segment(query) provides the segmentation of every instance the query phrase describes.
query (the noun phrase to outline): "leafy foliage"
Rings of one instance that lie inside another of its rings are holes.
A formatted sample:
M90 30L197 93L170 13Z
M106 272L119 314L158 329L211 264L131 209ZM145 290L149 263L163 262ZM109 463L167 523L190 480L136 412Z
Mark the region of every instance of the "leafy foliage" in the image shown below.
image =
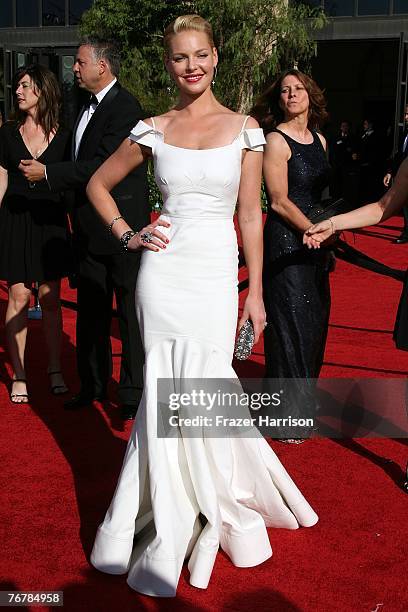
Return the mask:
M81 35L96 35L117 40L122 45L122 64L120 80L137 98L146 112L146 116L161 114L176 102L176 92L163 64L163 29L179 15L197 13L208 19L212 25L220 59L215 87L216 97L229 107L240 112L248 112L254 98L281 70L295 66L308 71L310 61L317 49L311 35L313 31L324 26L327 21L323 11L300 4L294 6L286 0L95 0L91 8L83 15L80 27ZM161 196L154 180L153 172L150 165L148 175L152 208L161 207ZM262 202L265 208L265 195L263 190Z
M317 47L311 37L312 31L325 26L326 18L320 9L314 9L301 4L293 6L284 0L96 0L82 18L81 33L88 35L96 34L109 38L114 38L122 44L123 54L121 81L135 94L148 114L158 114L171 106L174 100L170 79L164 68L162 41L164 27L179 14L198 13L210 21L213 27L220 60L215 90L217 97L230 108L244 112L248 110L255 95L283 69L297 65L307 71Z

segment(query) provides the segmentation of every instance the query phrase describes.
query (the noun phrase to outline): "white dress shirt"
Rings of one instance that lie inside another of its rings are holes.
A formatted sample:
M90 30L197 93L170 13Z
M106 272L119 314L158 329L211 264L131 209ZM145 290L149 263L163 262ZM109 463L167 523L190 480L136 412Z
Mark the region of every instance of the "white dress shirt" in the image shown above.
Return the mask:
M86 108L82 115L76 130L75 137L75 159L77 156L79 148L82 138L84 132L91 118L97 107L95 103L91 103L88 108ZM102 101L105 96L117 81L115 77L105 88L95 95L98 101L98 105Z
M75 159L77 156L77 154L82 137L87 125L93 114L96 108L96 104L92 103L89 108L84 111L79 122L75 135ZM107 93L113 86L117 80L115 77L107 86L96 95L99 104ZM44 170L44 177L48 184L47 169L45 165ZM48 183L49 188L51 189L50 185Z

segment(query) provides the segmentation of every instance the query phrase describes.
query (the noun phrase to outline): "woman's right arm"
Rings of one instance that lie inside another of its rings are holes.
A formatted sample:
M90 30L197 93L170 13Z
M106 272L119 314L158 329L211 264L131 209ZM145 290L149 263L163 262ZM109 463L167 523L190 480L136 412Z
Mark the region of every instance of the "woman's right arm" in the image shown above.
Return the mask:
M374 225L389 218L401 209L403 206L408 204L408 157L401 165L393 183L391 187L378 202L371 203L345 214L337 215L326 221L316 224L307 230L304 237L304 243L311 248L316 244L309 245L309 239L315 240L318 244L327 239L336 231L359 228Z
M288 182L287 163L290 157L290 149L283 137L275 132L271 132L266 139L267 143L264 150L263 169L265 184L271 205L272 210L281 216L283 220L301 233L305 232L311 225L310 221L301 211L288 197Z
M8 174L7 170L0 165L0 207L2 202L8 186Z
M150 152L148 148L126 138L119 147L98 169L91 178L87 187L87 196L104 223L108 227L114 219L121 215L113 198L110 194L111 190L133 170L150 156ZM132 238L128 243L129 250L136 250L143 246L156 251L160 248L165 248L163 243L169 241L156 229L157 225L168 227L169 223L157 220ZM132 229L122 218L115 222L111 229L113 235L118 239L126 232ZM154 231L155 239L150 243L146 243L141 240L141 234L145 231Z

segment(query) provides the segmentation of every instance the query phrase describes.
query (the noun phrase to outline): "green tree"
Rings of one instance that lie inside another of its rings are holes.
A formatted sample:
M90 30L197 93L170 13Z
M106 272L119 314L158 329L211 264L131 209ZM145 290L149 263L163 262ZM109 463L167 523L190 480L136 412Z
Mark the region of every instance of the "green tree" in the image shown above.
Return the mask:
M287 0L221 0L217 2L213 0L204 0L198 3L202 8L202 13L208 16L213 26L218 45L221 60L219 71L219 86L220 96L227 105L241 112L247 112L252 105L253 97L283 69L300 65L308 71L310 61L316 52L316 45L311 36L312 31L322 27L327 21L323 12L303 5L289 6Z
M148 115L156 115L168 109L176 101L176 94L163 63L163 48L162 43L164 27L173 19L182 14L197 13L209 20L213 27L220 60L215 88L216 96L227 106L240 112L247 112L251 106L254 96L283 69L298 66L307 71L311 58L315 55L316 45L312 38L313 31L324 26L327 20L323 12L300 4L294 6L286 0L95 0L91 8L83 15L80 27L81 35L96 35L117 40L122 45L122 56L121 81L138 99ZM161 201L161 196L154 180L151 166L148 173L151 205L154 210Z
M244 113L250 108L254 96L281 70L295 65L308 70L311 59L316 51L316 45L312 38L313 31L325 26L326 18L320 9L313 9L302 4L288 5L288 0L95 0L94 4L83 16L80 29L83 35L96 34L118 40L123 48L121 80L135 95L149 114L157 114L167 109L175 101L170 79L164 68L162 41L164 27L179 14L198 13L210 21L213 27L220 58L219 68L215 88L216 96L231 108Z

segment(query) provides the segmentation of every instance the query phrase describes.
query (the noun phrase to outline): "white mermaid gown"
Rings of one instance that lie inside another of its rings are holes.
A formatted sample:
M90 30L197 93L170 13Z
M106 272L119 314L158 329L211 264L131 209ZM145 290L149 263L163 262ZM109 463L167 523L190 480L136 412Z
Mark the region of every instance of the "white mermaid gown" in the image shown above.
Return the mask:
M140 121L131 132L129 138L152 149L156 180L165 201L161 217L171 222L171 227L162 231L171 239L168 248L159 252L144 251L136 289L136 307L145 349L145 387L112 502L98 530L90 561L97 569L112 574L128 573L127 584L138 592L155 596L174 596L184 560L189 557L190 584L200 588L207 588L219 545L237 567L250 567L261 563L272 555L266 526L293 529L316 524L318 517L298 489L264 438L158 438L156 434L157 408L157 378L237 378L231 366L238 310L238 251L233 219L240 180L242 149L262 151L265 141L261 129L244 129L231 144L214 149L192 150L166 144L161 132Z

